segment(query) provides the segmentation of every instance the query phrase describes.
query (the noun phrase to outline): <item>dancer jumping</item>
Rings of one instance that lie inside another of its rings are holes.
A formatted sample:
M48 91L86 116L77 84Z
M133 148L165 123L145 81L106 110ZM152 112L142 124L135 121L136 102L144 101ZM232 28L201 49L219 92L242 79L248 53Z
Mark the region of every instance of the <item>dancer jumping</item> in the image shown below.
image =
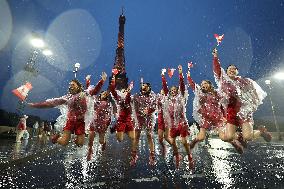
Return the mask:
M134 112L133 110L135 125L135 132L136 146L138 146L142 129L145 129L146 131L150 153L149 158L149 164L154 166L155 162L155 155L153 137L153 130L155 125L156 115L155 117L155 112L157 108L156 101L156 96L152 90L151 91L151 87L150 83L141 83L140 92L140 94L135 94L133 97L133 104Z
M115 88L116 88L115 75L114 75L111 82L110 90L112 95L115 100L117 108L117 114L118 116L116 126L115 124L114 129L116 132L116 136L118 141L120 142L122 141L124 137L124 133L126 133L130 139L131 141L131 158L130 165L134 166L135 165L138 158L136 148L135 135L133 122L132 117L131 99L131 95L130 92L133 86L129 86L127 89L123 89L116 91Z
M200 85L196 84L192 79L190 75L190 70L188 70L187 77L188 82L193 91L195 95L193 102L193 116L195 120L199 125L200 129L198 134L196 138L194 138L190 143L191 151L197 143L204 140L206 137L206 132L210 130L222 128L223 124L223 110L221 104L221 97L214 88L210 80L203 80ZM224 133L222 129L220 129L219 136L222 140L224 137Z
M243 78L238 75L238 68L234 65L230 65L225 72L221 67L218 57L217 49L214 49L212 53L213 55L213 69L216 81L221 91L222 97L223 98L222 102L225 112L226 123L225 130L226 135L224 136L225 141L231 141L233 145L239 153L243 153L243 146L246 146L246 141L250 141L261 136L267 141L271 141L271 134L263 127L259 128L259 130L253 130L253 114L257 109L260 104L262 104L262 100L266 97L266 93L262 90L258 84L252 80L248 78ZM241 127L241 134L236 132L237 127Z
M166 147L163 141L164 139L171 145L172 145L172 141L169 135L169 129L168 125L165 124L164 118L164 114L163 110L165 105L166 98L165 94L163 90L161 90L159 94L157 96L157 102L158 120L158 134L159 142L162 148L162 154L164 158L166 154Z
M106 147L106 143L105 136L107 130L111 122L112 112L112 108L113 108L110 102L110 95L108 91L103 91L98 95L100 96L93 95L94 107L93 106L94 112L93 118L89 126L89 138L88 149L87 160L89 160L92 158L93 150L93 146L95 135L97 132L99 135L99 142L101 146L102 151L104 151ZM86 78L86 87L89 88L90 82L90 78L88 75Z
M181 157L178 152L178 148L176 142L176 137L181 135L181 141L185 149L188 156L188 161L191 168L193 167L193 159L191 154L189 145L187 141L187 137L189 134L188 126L188 122L186 116L186 105L188 98L188 93L185 87L184 80L182 72L182 66L180 65L178 66L179 76L179 88L175 86L172 86L169 91L164 73L162 70L162 81L163 89L167 98L165 102L164 117L165 122L170 129L170 135L172 139L173 154L176 159L176 166L178 169L180 162Z
M66 104L68 108L67 117L67 121L63 129L63 133L61 137L59 134L53 135L51 139L53 143L57 143L65 146L68 145L72 133L75 133L76 137L75 143L79 146L83 146L84 142L85 134L85 115L87 111L87 98L86 100L88 94L94 95L98 93L102 87L105 80L106 80L107 76L105 72L103 72L101 78L96 87L91 90L87 93L83 89L82 85L77 79L72 80L69 84L69 92L68 94L58 98L49 99L43 102L35 103L28 103L29 107L40 108L52 108L61 105Z

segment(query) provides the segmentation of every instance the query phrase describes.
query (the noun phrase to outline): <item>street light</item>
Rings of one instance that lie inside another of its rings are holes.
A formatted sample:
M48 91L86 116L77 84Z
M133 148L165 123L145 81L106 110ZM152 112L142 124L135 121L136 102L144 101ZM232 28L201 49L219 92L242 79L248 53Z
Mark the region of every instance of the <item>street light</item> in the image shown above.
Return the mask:
M23 68L27 71L31 73L35 76L39 75L38 74L38 70L35 67L36 62L39 52L46 56L50 56L53 55L53 52L50 50L46 48L47 49L42 49L47 46L45 43L45 42L38 34L34 33L33 33L29 41L33 48L30 56L28 61L27 62L25 67Z
M45 49L42 51L43 55L48 56L52 56L53 54L53 52L52 51L48 49Z
M31 45L36 48L43 48L45 45L44 41L40 38L38 37L33 37L30 41Z
M78 70L80 67L80 63L75 63L74 68L75 66L75 70L73 70L73 71L75 78L76 78Z
M278 134L278 140L282 140L282 137L280 131L279 126L277 122L277 119L276 119L274 106L271 95L272 90L271 85L271 80L265 80L265 84L268 86L269 90L269 96L272 110L273 118L274 118L274 122L276 129L276 130Z
M274 77L276 79L280 80L284 80L284 72L279 72L275 74Z

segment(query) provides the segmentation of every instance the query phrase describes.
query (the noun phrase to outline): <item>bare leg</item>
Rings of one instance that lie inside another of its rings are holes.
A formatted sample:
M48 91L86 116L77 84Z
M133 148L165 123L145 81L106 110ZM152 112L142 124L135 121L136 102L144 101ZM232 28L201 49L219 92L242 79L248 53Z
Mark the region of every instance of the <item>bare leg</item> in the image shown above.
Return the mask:
M180 156L178 152L178 150L176 142L176 137L175 137L173 138L172 139L172 145L173 151L173 155L175 158L176 168L179 168L180 162L181 157Z
M204 128L200 128L200 130L196 138L191 141L189 145L190 145L190 149L192 150L197 143L204 140L206 136L206 129Z
M99 142L102 146L101 147L102 151L104 151L106 147L105 134L105 132L101 132L103 133L99 133Z
M161 150L162 156L164 157L166 153L166 147L163 141L164 137L164 131L162 129L158 129L158 134L159 142L160 144L162 149Z
M78 147L82 147L84 144L85 138L85 134L80 134L82 135L77 135L77 140L75 142Z
M139 142L139 139L137 140L137 133L139 133L138 131L135 136L135 131L130 131L127 133L129 137L130 138L132 143L131 146L131 158L130 165L133 166L135 165L138 158L136 148L137 150L137 145L138 145L137 141ZM140 138L140 135L139 136Z
M219 138L224 141L227 142L229 142L235 148L238 153L242 154L243 152L243 147L240 142L236 139L237 135L236 134L236 126L232 124L228 123L224 126L226 127L219 128Z
M91 147L93 146L93 144L95 136L95 132L93 131L89 131L89 141L88 146Z
M171 145L172 144L172 140L169 135L169 129L167 126L165 129L164 136L165 140Z
M68 145L71 137L71 132L69 131L63 131L63 135L59 138L58 137L57 143L64 146Z
M151 132L152 131L147 131L147 136L149 147L150 152L153 152L154 151L154 147L153 136Z
M189 168L190 168L192 169L194 165L194 164L191 152L190 151L190 147L188 142L187 141L186 137L181 137L181 141L185 149L188 156ZM205 133L204 131L204 139L205 137L206 132L204 128Z
M253 130L253 126L251 122L247 122L242 124L242 130L244 137L244 139L249 140L258 139L256 138L263 137L265 141L270 142L272 138L271 134L270 134L264 126L259 128L258 130Z
M117 132L116 135L118 141L121 142L123 141L124 137L124 132Z
M159 142L162 147L164 147L163 139L164 137L164 131L162 129L158 129L158 136Z
M94 131L90 131L89 134L88 150L87 155L87 161L91 160L92 159L93 151L93 144L95 136L95 132Z
M149 148L150 151L149 162L150 165L155 165L155 156L154 145L152 131L150 130L147 131L147 136Z
M219 138L224 141L227 142L229 142L235 139L236 127L235 125L228 123L224 126L226 127L219 128L218 133L219 131Z

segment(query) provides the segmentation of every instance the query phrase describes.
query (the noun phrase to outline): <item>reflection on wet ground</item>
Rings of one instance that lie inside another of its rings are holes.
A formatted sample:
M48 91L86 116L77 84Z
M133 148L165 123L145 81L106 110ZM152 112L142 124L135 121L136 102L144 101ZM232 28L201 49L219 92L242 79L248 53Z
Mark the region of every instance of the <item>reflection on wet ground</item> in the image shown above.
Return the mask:
M145 135L141 139L139 149L139 157L136 167L129 167L129 156L130 154L129 143L127 139L121 143L116 142L114 135L110 135L108 145L106 151L102 152L99 144L94 146L94 157L90 162L86 161L86 145L82 148L77 148L73 144L56 152L58 153L46 154L18 166L11 166L1 171L0 188L109 188L182 188L284 188L284 157L284 143L275 143L269 144L265 143L253 142L249 144L249 149L242 155L237 154L229 144L223 142L218 139L209 139L209 145L200 144L193 151L195 162L195 170L188 170L186 159L181 165L179 169L175 169L173 162L172 152L169 146L166 158L161 157L160 149L156 144L157 164L151 167L148 163L148 148ZM155 136L156 143L158 145L157 136ZM186 154L182 151L185 160Z

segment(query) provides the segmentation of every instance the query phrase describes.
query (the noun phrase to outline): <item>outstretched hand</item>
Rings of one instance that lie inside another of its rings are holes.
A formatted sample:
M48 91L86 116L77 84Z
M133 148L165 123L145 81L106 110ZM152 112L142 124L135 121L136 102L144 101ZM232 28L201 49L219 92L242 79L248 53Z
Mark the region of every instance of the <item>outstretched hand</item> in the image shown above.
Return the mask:
M127 92L129 92L133 89L134 85L134 83L135 82L131 81L127 89Z
M90 80L91 76L92 75L87 75L86 78L86 80Z
M165 68L161 70L161 75L164 76L166 72L166 69Z
M187 75L187 77L190 77L190 70L188 70Z
M104 72L102 72L101 79L104 81L106 81L107 77L107 74Z
M214 48L212 52L212 54L214 57L218 57L218 52L216 48Z
M182 72L182 66L180 64L178 67L179 74L183 73Z
M33 107L34 103L27 103L28 106Z

